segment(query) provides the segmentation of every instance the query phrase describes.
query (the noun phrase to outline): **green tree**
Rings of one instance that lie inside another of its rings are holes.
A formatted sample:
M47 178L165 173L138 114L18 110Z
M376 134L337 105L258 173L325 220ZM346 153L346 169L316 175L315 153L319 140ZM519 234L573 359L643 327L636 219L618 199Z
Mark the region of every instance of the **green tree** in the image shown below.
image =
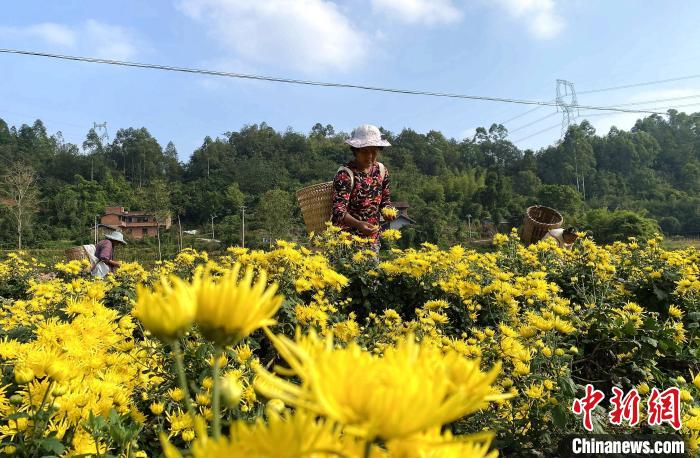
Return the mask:
M555 184L551 185L542 185L537 195L540 204L550 207L571 216L575 215L583 207L583 201L580 193L572 185L560 185Z
M604 209L595 209L586 213L584 220L584 228L588 230L592 233L594 239L599 243L611 243L615 241L623 241L630 237L636 237L642 239L647 239L656 234L661 232L656 221L641 214L633 211L626 210L612 211L608 211Z
M167 182L161 179L155 179L141 192L142 208L147 212L153 215L157 223L157 237L159 260L162 260L161 237L161 226L164 226L167 220L171 218L171 200L169 188Z
M260 201L256 209L257 217L263 227L269 235L270 239L270 244L275 239L290 231L293 225L293 214L294 204L291 194L285 191L278 189L273 189L266 192L260 197Z
M37 186L37 177L36 173L32 167L18 162L11 165L4 176L0 190L1 203L7 210L11 216L16 230L17 238L17 245L19 250L23 249L22 241L23 235L25 230L30 229L33 217L38 212L39 194Z

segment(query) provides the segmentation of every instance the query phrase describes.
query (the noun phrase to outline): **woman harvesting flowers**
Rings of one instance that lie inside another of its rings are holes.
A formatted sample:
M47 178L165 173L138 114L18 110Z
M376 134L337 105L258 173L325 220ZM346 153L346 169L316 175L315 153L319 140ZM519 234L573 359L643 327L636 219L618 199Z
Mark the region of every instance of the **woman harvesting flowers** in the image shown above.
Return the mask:
M379 130L376 126L364 124L353 130L351 138L345 141L352 149L354 158L338 170L333 182L333 195L332 222L346 231L373 239L374 250L378 249L379 244L378 240L380 213L388 220L396 219L396 211L391 212L390 185L388 174L384 165L376 160L383 147L391 146L389 142L383 139Z

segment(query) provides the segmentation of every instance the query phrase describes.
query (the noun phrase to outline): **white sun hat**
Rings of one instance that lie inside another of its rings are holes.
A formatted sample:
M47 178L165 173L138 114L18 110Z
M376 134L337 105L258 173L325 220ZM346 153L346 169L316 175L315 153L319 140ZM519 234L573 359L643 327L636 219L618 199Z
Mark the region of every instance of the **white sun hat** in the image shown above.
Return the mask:
M352 131L351 137L344 142L355 148L361 148L369 146L386 147L391 145L389 142L383 139L379 128L373 125L363 124Z
M125 245L127 244L125 240L124 239L122 232L117 231L113 231L113 232L106 234L105 233L105 238L118 242Z

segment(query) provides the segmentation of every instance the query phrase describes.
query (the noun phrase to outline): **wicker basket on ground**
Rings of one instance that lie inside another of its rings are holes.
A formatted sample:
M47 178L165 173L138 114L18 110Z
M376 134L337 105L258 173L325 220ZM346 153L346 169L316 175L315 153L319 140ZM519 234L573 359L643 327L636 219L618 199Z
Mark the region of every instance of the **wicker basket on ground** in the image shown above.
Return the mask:
M326 222L330 221L331 217L333 192L333 182L325 182L300 189L296 193L306 227L308 232L320 233L326 230Z
M77 260L88 259L88 255L83 246L76 246L65 250L66 257L69 261L73 260Z
M523 225L520 236L521 240L524 244L536 243L546 235L548 231L561 227L563 223L563 217L557 210L544 206L535 205L528 208L524 217Z

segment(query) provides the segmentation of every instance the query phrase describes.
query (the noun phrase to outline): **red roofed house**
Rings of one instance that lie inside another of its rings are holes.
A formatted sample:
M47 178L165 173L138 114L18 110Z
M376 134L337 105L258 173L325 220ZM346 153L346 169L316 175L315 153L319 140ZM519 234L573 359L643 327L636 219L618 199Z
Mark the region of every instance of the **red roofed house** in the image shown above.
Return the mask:
M121 230L124 235L133 239L142 239L145 237L156 237L159 224L154 215L148 213L143 211L125 211L124 207L116 206L106 206L105 213L101 218L101 224L115 227ZM168 216L164 222L160 222L160 227L166 230L170 228L171 224L171 220Z

